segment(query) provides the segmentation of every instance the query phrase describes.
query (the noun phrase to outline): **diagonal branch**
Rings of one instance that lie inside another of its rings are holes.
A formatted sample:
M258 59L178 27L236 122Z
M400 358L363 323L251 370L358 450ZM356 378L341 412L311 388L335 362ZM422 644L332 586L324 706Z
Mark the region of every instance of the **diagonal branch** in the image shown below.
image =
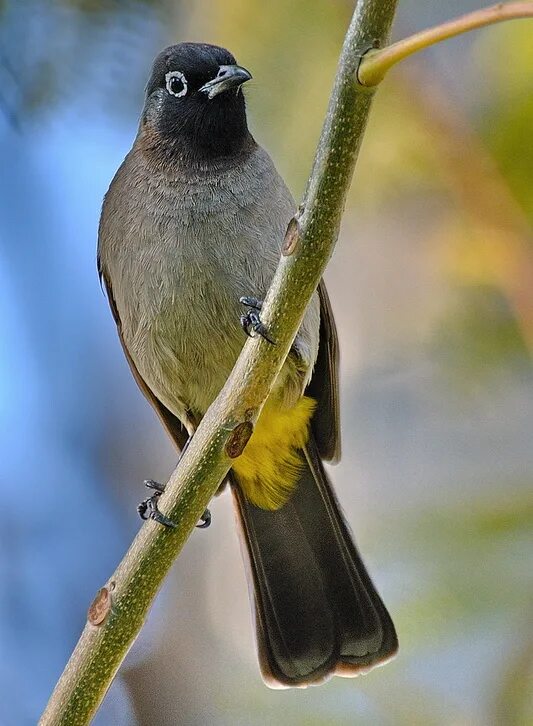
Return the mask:
M523 18L533 18L533 0L501 3L469 13L460 17L417 33L382 49L372 49L364 57L358 70L358 78L360 83L369 87L379 84L390 69L404 59L417 52L442 41L472 30L507 20Z
M359 0L343 46L334 87L311 175L303 202L288 229L282 256L261 315L277 343L271 345L258 338L247 342L227 383L205 416L171 477L160 503L161 510L179 525L172 531L151 521L144 524L116 571L97 595L89 610L87 624L40 721L42 725L87 724L96 711L125 656L138 634L165 576L230 467L232 459L241 453L253 429L254 424L284 362L310 299L330 258L338 233L346 197L371 104L373 94L356 83L356 70L362 55L376 40L383 44L387 38L398 0Z

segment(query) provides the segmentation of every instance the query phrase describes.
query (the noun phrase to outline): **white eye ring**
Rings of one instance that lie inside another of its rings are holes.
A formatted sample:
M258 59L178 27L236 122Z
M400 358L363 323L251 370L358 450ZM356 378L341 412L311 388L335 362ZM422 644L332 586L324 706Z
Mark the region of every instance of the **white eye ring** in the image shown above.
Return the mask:
M167 91L172 95L176 97L182 97L186 95L188 90L187 83L185 76L182 72L178 71L171 71L165 74L166 87ZM172 90L172 80L176 78L182 81L183 86L182 90L177 93Z

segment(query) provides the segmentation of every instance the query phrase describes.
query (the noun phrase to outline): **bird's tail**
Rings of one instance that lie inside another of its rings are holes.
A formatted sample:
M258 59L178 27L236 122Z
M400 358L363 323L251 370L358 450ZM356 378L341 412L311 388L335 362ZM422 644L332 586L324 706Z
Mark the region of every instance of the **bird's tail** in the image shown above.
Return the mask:
M389 660L397 651L397 638L392 621L373 585L353 542L313 442L300 452L305 462L298 483L287 502L275 511L260 509L247 501L232 473L232 492L246 547L247 558L253 583L258 648L262 674L267 684L273 687L307 686L321 683L332 675L355 676Z

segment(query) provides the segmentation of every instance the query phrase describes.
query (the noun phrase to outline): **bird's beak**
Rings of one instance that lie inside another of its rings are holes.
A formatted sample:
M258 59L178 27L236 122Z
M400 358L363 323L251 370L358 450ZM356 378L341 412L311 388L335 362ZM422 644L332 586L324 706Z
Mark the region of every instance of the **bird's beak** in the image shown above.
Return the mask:
M217 76L202 86L199 91L206 94L210 100L216 96L231 89L237 89L244 83L252 78L252 75L243 67L236 65L221 65Z

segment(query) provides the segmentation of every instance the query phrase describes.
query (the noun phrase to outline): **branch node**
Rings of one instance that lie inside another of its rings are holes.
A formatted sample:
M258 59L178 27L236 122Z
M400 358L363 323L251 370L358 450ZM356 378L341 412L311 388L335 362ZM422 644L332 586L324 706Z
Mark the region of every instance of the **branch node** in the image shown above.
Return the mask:
M377 83L365 83L360 72L363 62L383 51L379 40L375 39L373 41L362 47L361 51L357 54L358 62L354 73L356 82L358 86L358 90L361 91L374 92Z
M253 424L249 421L245 421L238 424L232 431L225 446L225 450L228 456L232 459L239 457L243 452L253 432Z
M374 46L369 48L360 56L358 65L355 72L357 82L362 89L370 90L376 85L383 80L385 73L377 80L373 79L373 84L365 83L364 79L360 73L360 71L363 61L368 59L378 54L380 50Z
M111 582L109 588L105 586L99 589L95 597L88 610L87 619L90 624L94 626L99 626L103 624L107 618L111 610L112 602L111 589L114 589L115 582Z
M295 216L290 221L286 232L282 248L282 254L285 256L290 256L296 251L300 237L300 225Z

